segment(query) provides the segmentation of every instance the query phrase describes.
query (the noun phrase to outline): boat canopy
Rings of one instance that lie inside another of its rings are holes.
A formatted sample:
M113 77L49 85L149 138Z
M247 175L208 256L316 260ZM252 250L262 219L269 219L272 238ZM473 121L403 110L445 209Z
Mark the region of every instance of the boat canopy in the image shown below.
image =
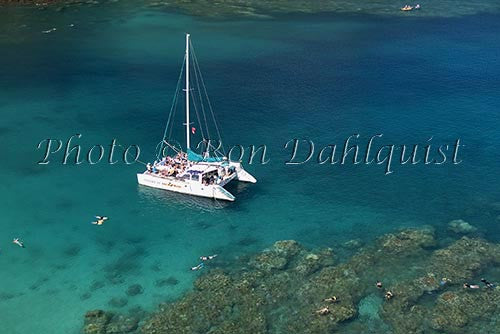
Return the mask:
M190 149L187 149L187 158L189 161L196 162L219 162L223 161L223 158L221 157L209 157L205 158L201 155L196 153Z
M215 166L207 164L194 164L193 166L189 167L189 169L185 171L189 173L206 173L214 171L217 171L217 166Z

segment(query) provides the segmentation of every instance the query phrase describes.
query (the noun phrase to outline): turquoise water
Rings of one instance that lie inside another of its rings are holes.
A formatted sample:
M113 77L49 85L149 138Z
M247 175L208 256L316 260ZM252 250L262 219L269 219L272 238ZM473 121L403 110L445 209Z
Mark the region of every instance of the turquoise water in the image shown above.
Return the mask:
M2 206L0 260L0 319L5 333L79 333L85 310L101 308L126 312L138 307L152 311L158 303L177 298L191 287L196 274L189 271L199 256L217 252L223 262L261 249L280 239L295 239L311 247L338 246L352 238L368 242L382 234L401 227L432 225L446 241L448 221L461 218L479 228L477 234L498 242L499 190L497 145L499 141L499 16L483 14L459 18L382 18L371 16L281 16L272 20L213 21L151 10L125 11L91 8L63 14L41 13L35 18L26 15L30 10L1 13L9 17L0 42L3 57L0 67L0 137L2 152L0 195ZM49 165L36 165L44 153L35 147L44 138L66 139L79 132L83 155L96 143L108 147L114 138L123 145L138 144L142 149L141 161L152 158L155 144L160 140L180 68L186 30L191 33L212 102L228 145L267 145L270 163L246 168L259 180L255 185L238 184L228 188L238 199L232 204L188 198L136 186L135 174L144 168L139 164L62 165L60 152ZM385 175L383 165L319 165L312 162L298 166L284 165L291 153L282 146L291 138L309 138L320 147L330 144L342 145L347 136L358 133L362 151L371 136L383 132L379 144L429 144L453 144L458 137L464 146L460 152L461 164L394 166L394 174ZM89 224L95 213L111 217L101 228ZM144 293L128 297L127 288L140 283ZM119 307L108 304L112 298L126 298L126 305ZM9 243L15 236L25 241L25 250ZM367 300L364 316L371 317L373 300ZM54 33L42 35L41 31L57 27ZM167 285L157 281L169 279Z

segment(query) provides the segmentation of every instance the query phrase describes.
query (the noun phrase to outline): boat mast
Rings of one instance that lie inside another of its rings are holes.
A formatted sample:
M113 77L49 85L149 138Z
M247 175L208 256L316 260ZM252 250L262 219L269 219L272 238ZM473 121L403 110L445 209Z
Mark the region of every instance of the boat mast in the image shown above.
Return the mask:
M189 42L190 34L186 34L186 49L185 53L186 65L186 77L185 81L186 101L186 153L190 148L190 131L189 110L190 97L189 94Z

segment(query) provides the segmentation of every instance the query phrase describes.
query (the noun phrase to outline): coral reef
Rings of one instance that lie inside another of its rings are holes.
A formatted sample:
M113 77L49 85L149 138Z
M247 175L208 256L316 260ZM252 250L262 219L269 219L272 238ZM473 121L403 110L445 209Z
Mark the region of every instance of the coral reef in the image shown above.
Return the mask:
M94 310L86 313L85 318L85 322L83 330L83 334L118 334L133 333L138 327L139 320L134 317L129 317L121 315L115 315L111 313L100 310Z
M461 219L456 219L458 220L453 220L448 223L448 229L453 232L459 234L467 234L472 233L477 231L477 228L473 226L467 222Z
M240 258L224 268L216 268L202 274L194 283L194 289L179 300L161 305L158 311L146 318L137 330L144 334L174 333L185 334L203 333L216 334L254 333L259 334L283 333L318 334L339 331L348 333L367 330L367 323L381 333L464 333L475 332L498 311L500 289L483 286L477 289L464 289L462 283L476 280L488 269L497 267L500 262L500 246L480 239L464 237L451 243L445 248L438 249L434 231L429 228L404 230L383 236L370 245L366 246L346 261L339 263L332 248L309 250L294 240L277 241L272 247L248 258ZM86 315L85 333L109 333L114 319L123 326L126 322L118 317L110 317L101 311L92 311ZM384 283L379 288L374 285L379 280ZM496 323L490 321L489 327L492 331ZM390 291L390 298L383 298Z
M112 316L110 313L105 312L101 310L94 310L86 313L85 316L85 322L83 330L83 334L106 334L106 327L110 320Z
M448 247L443 249L436 250L430 257L425 269L426 274L411 280L401 281L392 288L396 297L388 303L384 304L382 315L385 320L392 325L396 333L424 333L429 327L441 329L445 332L455 333L458 327L464 327L467 323L467 318L459 308L455 308L450 315L445 315L446 320L441 319L436 313L432 319L432 326L429 326L429 320L433 312L442 310L447 301L465 293L462 285L465 281L475 277L490 265L500 265L500 245L492 244L480 239L471 239L464 237ZM448 291L439 295L438 302L434 308L423 307L419 302L427 296L436 295L446 289L452 289L459 291L454 294ZM480 299L467 299L473 307L484 308L480 303ZM491 291L485 291L488 295Z
M460 333L467 329L465 327L473 321L489 319L498 314L498 310L500 303L500 289L497 288L488 290L484 289L481 291L469 291L463 290L456 292L446 292L440 295L437 300L436 305L433 309L431 315L431 324L432 328L448 333Z

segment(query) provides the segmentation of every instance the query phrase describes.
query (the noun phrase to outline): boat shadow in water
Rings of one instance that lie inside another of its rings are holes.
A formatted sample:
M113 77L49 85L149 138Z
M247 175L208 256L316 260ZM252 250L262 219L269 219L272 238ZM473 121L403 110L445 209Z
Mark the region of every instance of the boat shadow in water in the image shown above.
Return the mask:
M141 202L149 203L149 205L166 205L178 208L203 210L201 211L214 212L218 210L226 208L233 204L232 202L223 201L209 198L190 196L192 195L166 191L159 189L146 187L138 185L138 192Z
M232 208L239 208L238 202L241 201L245 202L253 198L257 195L258 191L259 183L254 183L256 184L244 182L229 182L224 188L236 197L236 201L232 203Z

